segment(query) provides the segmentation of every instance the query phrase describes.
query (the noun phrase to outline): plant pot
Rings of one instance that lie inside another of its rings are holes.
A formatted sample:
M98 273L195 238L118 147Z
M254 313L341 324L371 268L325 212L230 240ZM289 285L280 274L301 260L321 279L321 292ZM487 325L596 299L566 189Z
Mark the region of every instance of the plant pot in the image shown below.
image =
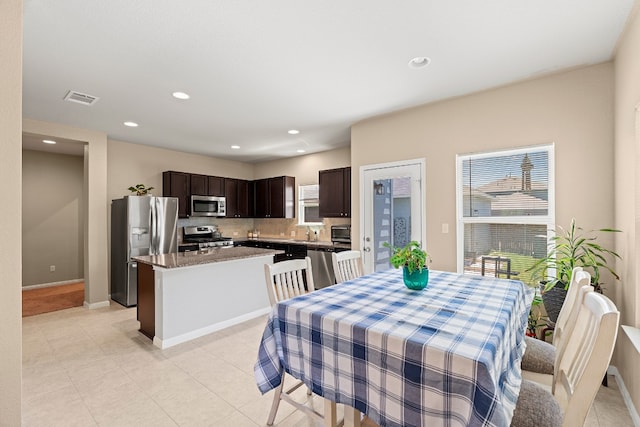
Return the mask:
M563 304L566 298L567 292L564 288L565 287L564 283L558 282L555 286L542 294L543 303L548 317L551 322L555 323L559 314Z
M429 270L426 268L424 268L420 271L416 270L409 274L407 267L403 265L403 278L405 286L410 289L415 290L419 290L423 289L427 286L429 275Z

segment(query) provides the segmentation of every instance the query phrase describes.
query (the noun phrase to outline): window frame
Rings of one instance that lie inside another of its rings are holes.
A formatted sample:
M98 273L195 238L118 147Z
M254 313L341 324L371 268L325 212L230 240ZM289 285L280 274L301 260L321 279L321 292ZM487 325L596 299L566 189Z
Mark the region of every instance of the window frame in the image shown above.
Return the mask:
M303 192L301 187L309 187L314 186L319 188L319 184L300 184L297 189L298 193L298 221L296 225L305 227L314 226L322 226L324 222L307 222L305 216L305 206L312 207L319 206L319 200L313 199L303 199L302 196ZM305 200L316 200L309 202L305 202Z
M464 273L464 244L465 240L464 231L466 224L507 224L530 225L545 225L547 230L547 242L554 235L555 219L555 143L536 145L474 153L456 154L456 221L457 241L456 246L457 252L456 256L457 272ZM469 159L478 159L511 155L519 155L533 152L548 151L548 174L547 191L548 203L546 215L504 216L485 216L465 217L463 212L464 202L463 162Z

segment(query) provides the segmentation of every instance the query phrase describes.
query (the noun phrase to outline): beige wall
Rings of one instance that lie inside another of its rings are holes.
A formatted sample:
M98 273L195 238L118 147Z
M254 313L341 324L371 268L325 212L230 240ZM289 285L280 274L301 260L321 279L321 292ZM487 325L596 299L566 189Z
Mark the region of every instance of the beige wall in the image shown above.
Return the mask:
M22 196L22 282L23 286L78 280L83 278L84 221L83 217L84 209L83 190L84 162L83 157L28 150L23 150ZM55 265L55 272L50 272L50 265Z
M22 0L3 0L0 4L0 91L0 176L0 181L4 183L0 208L0 350L1 357L0 370L0 426L19 426L21 422L21 374L22 352L21 284L21 171L22 131L21 127L22 113Z
M252 164L181 152L165 149L113 140L108 140L108 201L130 194L127 187L140 183L154 187L152 194L162 196L162 172L168 170L244 179L254 179L254 173Z
M328 169L350 166L350 147L344 148L292 158L278 160L267 162L259 163L255 165L255 178L258 179L279 176L292 176L296 177L296 185L318 184L318 171Z
M556 178L556 222L562 225L568 224L574 215L584 228L598 228L614 225L613 196L613 67L610 62L424 106L361 122L352 127L351 155L353 190L360 188L359 167L363 165L419 158L426 158L426 231L427 247L433 258L433 268L456 271L456 222L455 155L541 144L555 143ZM352 219L354 242L359 241L360 196L355 190L352 199ZM441 232L441 223L448 223L450 232L446 235Z
M617 52L615 62L615 201L616 227L627 231L624 235L618 236L615 247L625 260L619 263L618 270L622 276L622 284L616 288L617 294L616 301L621 312L621 323L640 328L640 292L638 278L640 231L638 226L640 219L640 136L638 113L640 104L640 21L636 7L635 19L630 20ZM635 406L636 410L640 411L640 354L631 344L625 333L620 330L613 362L621 373Z

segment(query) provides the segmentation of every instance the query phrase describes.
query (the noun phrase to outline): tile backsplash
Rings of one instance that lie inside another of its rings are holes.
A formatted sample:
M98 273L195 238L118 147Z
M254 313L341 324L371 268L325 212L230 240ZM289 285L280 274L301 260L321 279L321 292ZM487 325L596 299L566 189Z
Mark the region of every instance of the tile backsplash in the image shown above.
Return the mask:
M179 242L182 238L182 227L188 226L209 225L216 225L224 237L230 237L236 240L246 239L249 231L259 230L261 238L269 237L305 240L306 236L307 227L298 225L297 218L291 219L282 219L218 218L194 217L192 218L178 219L179 235ZM350 218L324 218L322 226L310 226L311 231L318 231L318 241L331 241L330 229L332 225L350 224Z

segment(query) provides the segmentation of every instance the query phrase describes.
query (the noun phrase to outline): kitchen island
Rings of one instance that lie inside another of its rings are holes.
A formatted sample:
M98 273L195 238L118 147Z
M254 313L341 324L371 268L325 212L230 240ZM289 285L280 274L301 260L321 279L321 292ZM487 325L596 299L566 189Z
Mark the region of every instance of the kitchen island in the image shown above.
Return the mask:
M198 251L150 256L142 256L133 258L138 262L138 318L141 332L153 340L154 345L164 349L268 313L270 309L264 274L264 265L273 263L274 256L282 252L278 250L244 247L219 247Z

